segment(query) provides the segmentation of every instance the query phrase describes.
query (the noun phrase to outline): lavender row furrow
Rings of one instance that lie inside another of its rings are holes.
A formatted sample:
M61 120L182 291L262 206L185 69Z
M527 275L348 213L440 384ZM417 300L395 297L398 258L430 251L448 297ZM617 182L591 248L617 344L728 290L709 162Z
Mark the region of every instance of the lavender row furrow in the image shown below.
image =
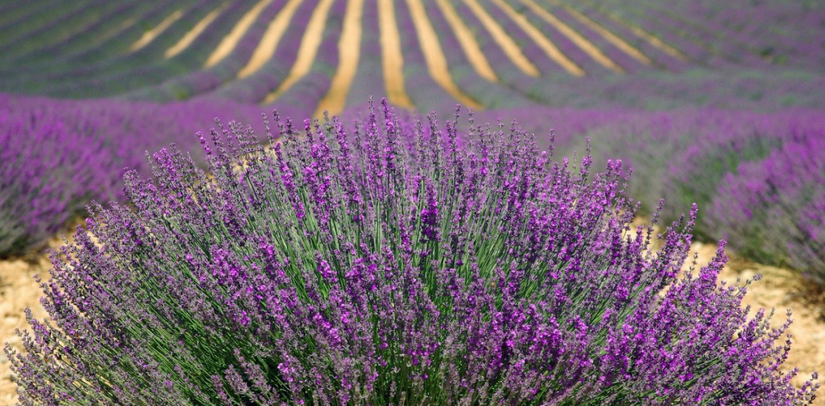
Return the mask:
M520 94L510 89L498 82L492 83L487 79L481 77L476 70L469 62L465 53L441 11L434 2L426 2L427 12L438 35L453 78L457 85L468 94L483 105L487 109L494 109L511 108L518 106L529 105L530 101ZM484 54L494 71L497 65L491 62L488 55Z
M246 78L233 80L210 94L211 97L236 101L244 103L256 104L262 102L270 92L275 91L289 73L296 60L308 22L313 11L318 4L318 0L305 0L296 11L286 31L280 40L271 59L256 72Z

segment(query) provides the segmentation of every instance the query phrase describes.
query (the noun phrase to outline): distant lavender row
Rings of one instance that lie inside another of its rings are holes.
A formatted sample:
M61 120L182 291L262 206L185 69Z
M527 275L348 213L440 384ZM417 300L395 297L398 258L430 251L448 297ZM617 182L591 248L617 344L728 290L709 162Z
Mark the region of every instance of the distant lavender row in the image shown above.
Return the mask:
M727 174L721 182L707 216L708 227L714 234L732 239L734 248L751 258L766 262L794 267L819 284L825 287L825 130L821 130L816 134L799 134L761 161L742 163L735 172Z
M92 199L103 201L122 197L122 170L127 167L145 172L145 152L174 141L187 151L194 145L189 128L207 128L215 115L228 115L247 121L259 116L261 110L225 102L199 102L163 105L106 100L74 102L34 97L20 97L0 94L0 173L0 257L24 254L55 235L69 220L84 212L84 207Z
M592 157L584 155L578 163L555 159L515 125L510 129L472 125L468 135L453 121L399 121L386 107L361 123L276 121L275 136L283 140L266 147L238 124L200 137L210 165L208 174L171 148L152 154L152 181L131 172L124 177L129 205L96 206L85 227L78 227L75 242L53 254L52 278L42 285L49 322L29 318L32 332L22 334L25 354L5 346L23 404L236 405L463 405L712 405L787 406L807 404L818 387L816 374L799 389L790 384L797 372L781 373L791 345L781 342L791 320L774 327L764 309L751 318L741 306L746 287L719 285L716 278L727 260L722 245L708 265L679 276L690 249L696 209L657 238L653 227L629 228L636 209L626 195L621 161L609 161L603 172L591 173Z
M698 110L654 113L615 113L607 116L602 125L595 123L581 132L595 138L598 156L620 156L634 169L634 179L631 185L632 193L651 207L662 197L670 203L663 214L666 219L676 219L693 202L708 213L696 229L700 237L711 240L726 238L740 255L767 263L792 266L825 286L825 239L825 196L822 185L825 178L825 117L820 111L803 111L776 113L756 113Z

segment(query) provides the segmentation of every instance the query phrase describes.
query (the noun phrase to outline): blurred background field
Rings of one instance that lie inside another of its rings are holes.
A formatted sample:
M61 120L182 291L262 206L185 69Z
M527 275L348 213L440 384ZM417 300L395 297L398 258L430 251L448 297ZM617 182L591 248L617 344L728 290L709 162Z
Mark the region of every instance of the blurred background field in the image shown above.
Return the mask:
M262 114L277 109L281 115L296 118L361 111L370 97L386 97L397 109L420 113L452 111L457 102L473 109L478 122L515 119L546 145L552 128L561 154L581 153L590 137L596 159L620 158L632 167L631 195L641 199L643 213L651 214L660 198L666 199L664 218L673 221L695 201L700 207L699 239L706 245L725 238L737 261L726 269L725 280L761 272L768 277L752 287L752 304L797 312L792 365L799 365L804 375L825 366L825 321L821 291L825 277L825 3L812 0L773 1L527 0L183 0L175 2L122 0L8 0L0 4L0 265L2 337L15 343L13 329L25 325L21 309L38 304L34 273L46 274L43 248L84 215L87 202L123 199L121 177L125 167L148 171L147 154L173 142L199 160L198 129L208 138L214 116L247 124L263 135ZM9 381L8 360L1 356L0 402L13 403L14 385Z

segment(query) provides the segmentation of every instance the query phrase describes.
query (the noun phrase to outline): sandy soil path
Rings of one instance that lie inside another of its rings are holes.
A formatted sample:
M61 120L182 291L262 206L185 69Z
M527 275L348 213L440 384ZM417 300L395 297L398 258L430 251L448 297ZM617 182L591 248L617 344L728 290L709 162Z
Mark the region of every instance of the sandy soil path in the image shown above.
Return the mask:
M476 111L482 110L483 106L477 102L471 97L463 92L453 80L451 75L446 57L438 39L438 36L428 17L424 4L421 0L407 0L406 2L414 25L416 29L421 51L423 53L431 78L456 100L461 104Z
M511 38L500 24L475 0L464 0L465 4L481 23L493 39L512 62L524 73L533 77L539 77L540 73L539 69L524 54L520 46Z
M309 73L323 39L323 34L330 9L335 0L321 0L310 18L305 32L295 61L288 76L284 79L276 90L267 95L261 104L270 104L275 101L293 85Z
M136 52L149 44L184 15L184 10L177 10L171 14L155 27L148 31L144 32L143 36L139 39L129 48L129 52Z
M20 339L15 333L16 328L24 329L28 327L23 311L27 307L32 308L35 318L43 318L48 315L39 303L40 289L34 278L35 274L45 278L48 274L50 263L44 255L35 262L27 262L22 260L10 261L0 261L0 339L3 343L8 342L18 350L22 350L22 344ZM14 405L16 401L16 384L11 380L10 363L4 352L0 356L0 405Z
M215 65L229 55L235 48L238 43L257 19L261 12L274 0L262 0L254 6L240 19L229 33L222 40L216 48L210 55L203 68L208 68Z
M181 37L179 41L165 51L164 56L167 59L172 58L185 50L211 25L214 20L218 18L223 11L227 9L230 4L231 3L227 2L212 11L202 19L185 34Z
M320 102L314 115L316 118L322 116L325 110L331 115L336 115L343 111L351 85L357 73L358 63L360 56L362 32L362 23L364 0L353 0L348 2L343 21L342 32L338 44L340 60L335 74L332 79L328 92Z

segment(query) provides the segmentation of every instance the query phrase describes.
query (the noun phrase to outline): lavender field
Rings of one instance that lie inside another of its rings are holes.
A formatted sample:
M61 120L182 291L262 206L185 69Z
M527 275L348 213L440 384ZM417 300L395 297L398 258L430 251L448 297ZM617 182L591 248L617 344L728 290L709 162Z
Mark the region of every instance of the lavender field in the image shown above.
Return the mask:
M824 405L817 372L825 370L825 169L825 5L815 1L487 0L184 0L172 2L121 0L7 0L0 7L0 334L7 344L0 361L0 403L28 405L298 405Z

